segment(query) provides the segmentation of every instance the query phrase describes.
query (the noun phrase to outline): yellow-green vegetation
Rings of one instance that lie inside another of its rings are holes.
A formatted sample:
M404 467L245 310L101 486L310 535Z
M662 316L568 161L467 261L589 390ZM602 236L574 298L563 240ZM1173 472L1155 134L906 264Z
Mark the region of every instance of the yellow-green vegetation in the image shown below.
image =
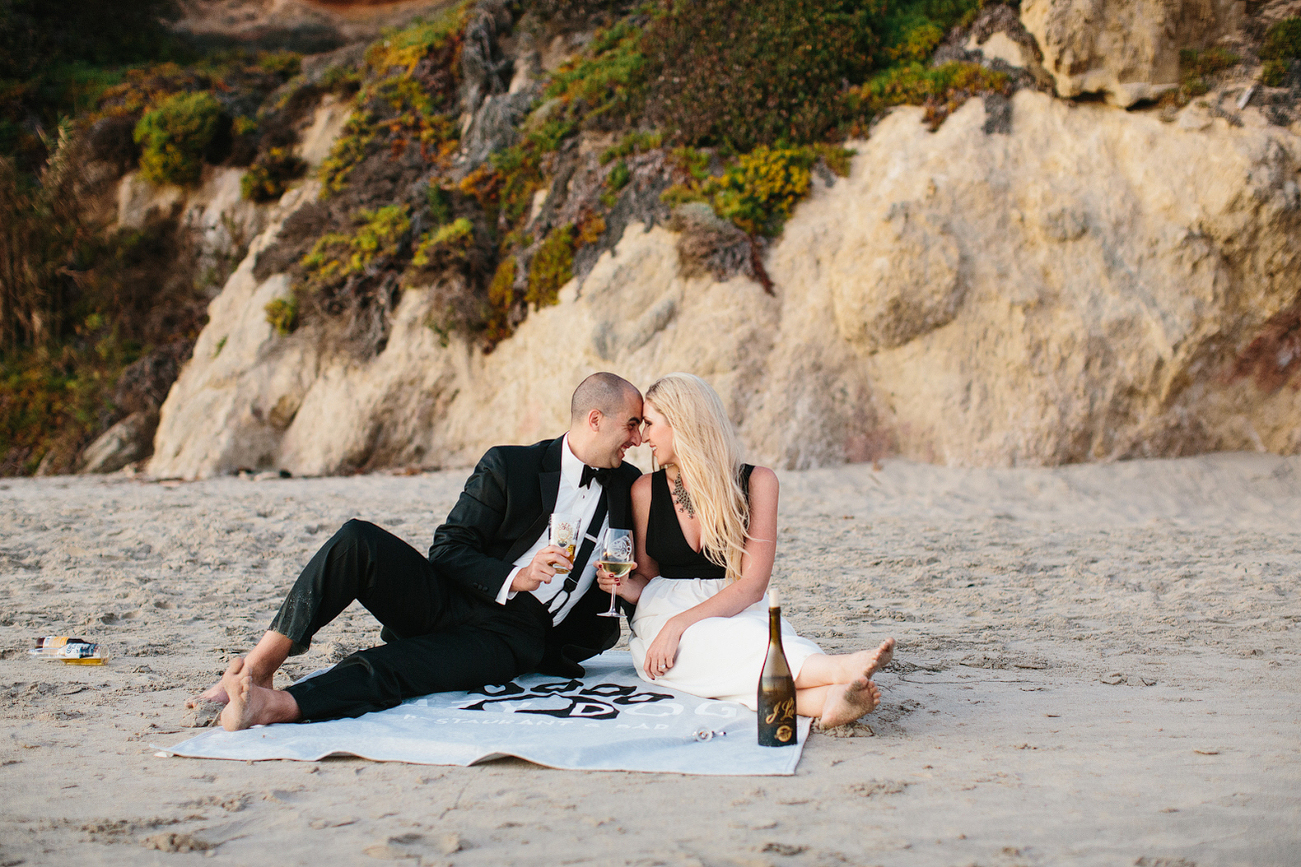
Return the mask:
M264 52L258 55L256 62L258 67L269 73L288 79L298 74L301 69L301 55L291 51L280 50Z
M356 216L357 230L354 234L328 233L318 239L312 249L301 261L310 288L363 272L380 257L396 257L401 243L411 228L410 211L408 205L387 205L374 210L361 210Z
M886 70L862 85L850 90L848 98L853 110L859 117L868 118L896 105L919 105L926 107L926 120L934 128L970 97L983 93L1008 93L1009 79L1005 73L989 70L977 64L950 61L938 67L928 67L916 62Z
M265 305L266 320L280 335L285 336L293 332L298 324L298 301L294 296L286 298L275 299Z
M177 94L164 98L142 116L134 131L134 139L142 148L140 165L143 176L152 183L187 185L197 182L202 170L204 153L217 131L222 112L220 103L207 91Z
M330 154L322 163L318 171L318 176L321 182L321 197L325 198L344 189L351 171L369 154L369 147L376 135L371 116L363 110L356 110L348 119L341 134L332 146Z
M524 301L536 309L557 303L559 291L573 276L572 272L575 248L575 225L568 224L552 231L541 243L530 264Z
M1210 88L1210 78L1216 73L1233 66L1239 62L1239 56L1221 47L1216 47L1206 50L1180 50L1180 61L1181 82L1179 90L1180 103L1185 103L1192 98L1207 93Z
M701 191L710 200L719 216L730 220L748 234L774 236L779 233L793 206L807 194L811 183L811 168L817 156L810 148L770 149L764 146L759 146L729 166L721 177L707 179Z
M241 191L244 198L259 202L276 200L284 193L290 181L301 175L305 167L303 161L295 156L287 148L272 148L258 155L253 164L241 179Z
M663 135L659 133L652 133L635 131L625 135L618 143L603 151L599 159L600 163L604 165L616 159L622 159L636 153L644 153L658 149L663 144Z
M1301 59L1301 17L1290 17L1277 22L1268 29L1261 50L1261 57L1264 62L1260 81L1267 86L1281 86L1285 84L1290 62Z
M691 202L707 202L719 216L730 221L747 234L774 237L780 233L794 206L807 195L811 185L811 168L821 159L834 174L848 176L853 151L829 144L794 148L771 148L760 146L728 163L720 176L705 176L703 181L674 185L661 198L671 206ZM685 155L698 166L699 159L690 154Z
M484 317L483 335L488 345L493 346L510 335L511 331L510 315L515 306L515 293L514 286L517 274L516 260L511 254L502 257L489 284L487 292L487 310Z
M583 55L562 65L554 74L545 92L546 98L559 100L566 118L588 127L610 126L630 121L640 109L645 58L642 52L642 32L631 20L625 19L596 34Z
M436 229L425 233L416 248L410 265L417 269L425 269L448 257L463 256L473 243L473 224L469 219L462 217Z
M431 21L419 21L403 29L386 31L366 52L365 63L371 72L387 75L399 70L408 75L414 71L417 65L429 55L451 44L458 46L464 29L469 11L473 4L466 0L440 14Z
M631 178L631 172L626 162L621 160L611 168L604 181L605 188L600 197L601 203L607 207L613 207L617 199L618 194L629 182Z

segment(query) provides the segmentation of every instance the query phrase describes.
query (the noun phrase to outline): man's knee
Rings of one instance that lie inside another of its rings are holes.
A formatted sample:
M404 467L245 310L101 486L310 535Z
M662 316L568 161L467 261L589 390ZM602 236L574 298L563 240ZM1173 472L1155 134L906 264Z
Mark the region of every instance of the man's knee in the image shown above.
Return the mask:
M370 522L354 518L345 522L336 533L332 541L336 543L357 543L366 544L372 542L376 537L378 533L383 532L378 526Z

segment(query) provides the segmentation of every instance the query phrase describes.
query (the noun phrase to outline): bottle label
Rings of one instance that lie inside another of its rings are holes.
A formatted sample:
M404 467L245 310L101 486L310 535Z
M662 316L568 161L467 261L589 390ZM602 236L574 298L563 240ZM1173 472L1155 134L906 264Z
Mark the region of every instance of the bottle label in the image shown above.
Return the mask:
M768 709L768 713L765 717L765 723L772 724L780 721L785 722L793 719L795 715L795 704L793 700L788 699L777 702Z

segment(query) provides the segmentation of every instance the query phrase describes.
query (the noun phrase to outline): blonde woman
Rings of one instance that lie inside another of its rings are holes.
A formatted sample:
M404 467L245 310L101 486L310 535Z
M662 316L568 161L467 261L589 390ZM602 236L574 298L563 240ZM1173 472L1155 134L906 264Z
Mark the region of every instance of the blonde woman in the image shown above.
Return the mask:
M601 572L601 584L637 606L631 621L630 649L640 677L698 695L737 701L753 709L768 638L767 588L774 563L779 480L771 469L743 464L739 442L717 394L698 376L677 372L661 378L645 393L643 441L649 444L659 471L639 478L632 487L637 569L621 581ZM795 679L798 713L819 719L823 727L846 724L873 710L881 697L870 677L891 659L895 642L889 638L875 650L829 656L783 622L783 645Z

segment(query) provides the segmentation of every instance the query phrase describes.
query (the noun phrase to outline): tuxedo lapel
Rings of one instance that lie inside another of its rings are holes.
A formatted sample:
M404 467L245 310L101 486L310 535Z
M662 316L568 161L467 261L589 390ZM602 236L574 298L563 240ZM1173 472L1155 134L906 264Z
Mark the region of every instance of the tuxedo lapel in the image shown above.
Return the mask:
M541 511L525 532L519 537L503 558L508 562L513 562L533 545L546 528L557 501L561 474L561 451L563 447L563 437L555 439L545 451L537 480Z

